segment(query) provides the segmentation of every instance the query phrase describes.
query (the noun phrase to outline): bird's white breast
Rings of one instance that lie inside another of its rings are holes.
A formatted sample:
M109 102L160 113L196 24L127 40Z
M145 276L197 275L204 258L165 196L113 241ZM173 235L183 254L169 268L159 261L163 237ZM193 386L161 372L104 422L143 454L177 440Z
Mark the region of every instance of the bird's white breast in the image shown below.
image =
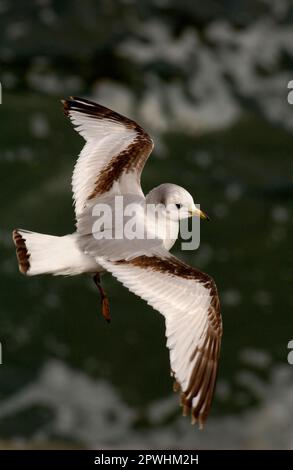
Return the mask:
M176 241L178 237L179 227L179 220L173 220L166 216L165 212L148 210L145 217L145 225L148 237L158 238L163 240L164 249L165 248L169 251L172 247Z

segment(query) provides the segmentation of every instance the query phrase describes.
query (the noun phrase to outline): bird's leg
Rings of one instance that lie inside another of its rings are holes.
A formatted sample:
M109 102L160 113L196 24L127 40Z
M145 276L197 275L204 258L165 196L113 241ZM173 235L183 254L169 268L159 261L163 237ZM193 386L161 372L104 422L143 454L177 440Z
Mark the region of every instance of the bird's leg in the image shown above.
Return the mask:
M93 278L95 284L98 288L100 293L101 299L102 310L102 314L107 322L110 323L111 319L110 314L109 301L107 295L102 286L101 283L100 275L97 273L96 273Z

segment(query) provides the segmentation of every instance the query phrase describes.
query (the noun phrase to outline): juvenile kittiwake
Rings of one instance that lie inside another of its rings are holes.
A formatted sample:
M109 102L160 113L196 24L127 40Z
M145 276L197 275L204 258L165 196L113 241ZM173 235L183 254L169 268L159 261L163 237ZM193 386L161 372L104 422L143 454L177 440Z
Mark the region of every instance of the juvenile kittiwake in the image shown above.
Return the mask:
M197 208L191 195L183 188L174 184L163 184L151 190L145 198L140 183L142 170L153 148L153 141L143 128L133 121L105 107L85 99L71 97L63 102L64 111L86 142L79 156L73 172L72 185L76 219L76 231L72 234L59 237L22 230L14 230L13 235L20 271L29 276L38 274L73 275L84 273L92 273L101 294L103 316L110 321L108 298L100 283L100 273L109 272L131 291L142 298L165 317L167 344L170 351L171 374L175 380L173 389L180 392L184 416L190 414L193 423L197 422L202 427L208 415L213 397L218 366L222 331L222 324L219 299L216 286L212 278L199 270L184 263L169 252L178 235L179 221L192 215L207 218L206 214ZM114 210L114 199L121 195L128 204L136 203L143 211L137 223L151 233L153 221L145 215L148 205L161 205L159 228L154 237L131 239L124 237L104 237L103 232L108 230L105 226L95 229L93 224L95 207L101 203ZM168 226L169 231L162 231L160 224Z

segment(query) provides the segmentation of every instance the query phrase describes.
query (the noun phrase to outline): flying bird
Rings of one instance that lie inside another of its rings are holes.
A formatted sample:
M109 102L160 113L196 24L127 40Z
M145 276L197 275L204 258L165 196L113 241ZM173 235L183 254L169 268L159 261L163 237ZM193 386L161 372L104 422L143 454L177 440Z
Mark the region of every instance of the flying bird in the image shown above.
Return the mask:
M153 148L153 141L144 129L135 122L105 107L85 99L71 97L62 101L65 115L69 117L76 130L86 141L74 168L72 183L76 220L76 231L72 234L59 237L19 229L12 231L20 272L29 276L42 274L65 275L76 275L90 272L101 294L102 312L106 320L110 321L110 311L108 297L101 283L101 273L109 272L131 291L143 299L165 317L167 343L170 353L171 375L174 379L174 390L179 391L184 415L190 415L192 423L197 422L202 429L211 407L215 386L219 359L222 331L222 324L219 299L215 283L211 277L177 258L169 252L178 237L178 228L181 219L195 215L207 219L207 214L197 208L191 195L183 188L175 184L166 183L154 188L145 197L140 182L142 170ZM147 205L160 205L160 219L172 232L162 231L160 226L154 237L131 240L120 238L103 237L104 227L93 231L93 209L97 204L105 203L114 210L116 196L123 196L127 203L136 203L143 210L139 222L148 232L152 230L153 217L144 215Z

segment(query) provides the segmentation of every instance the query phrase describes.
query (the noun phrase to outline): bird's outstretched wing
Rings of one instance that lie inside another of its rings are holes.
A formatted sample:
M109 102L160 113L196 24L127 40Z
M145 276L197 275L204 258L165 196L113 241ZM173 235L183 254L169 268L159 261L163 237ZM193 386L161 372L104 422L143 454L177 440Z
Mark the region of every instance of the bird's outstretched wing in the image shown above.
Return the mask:
M70 118L76 129L85 139L86 143L80 154L74 169L72 180L73 195L75 204L76 215L81 214L88 202L102 195L113 193L113 194L136 193L143 196L140 184L140 176L145 163L153 148L153 142L149 135L135 122L103 106L87 100L75 97L63 101L64 111Z
M198 421L200 428L204 424L211 406L217 373L222 331L222 325L219 300L215 283L209 276L187 265L175 257L166 252L159 256L141 256L131 260L111 262L102 257L98 259L99 263L110 272L131 291L145 300L155 309L165 316L166 326L167 345L170 351L171 374L175 377L175 390L181 390L181 401L184 415L191 414L192 422Z

